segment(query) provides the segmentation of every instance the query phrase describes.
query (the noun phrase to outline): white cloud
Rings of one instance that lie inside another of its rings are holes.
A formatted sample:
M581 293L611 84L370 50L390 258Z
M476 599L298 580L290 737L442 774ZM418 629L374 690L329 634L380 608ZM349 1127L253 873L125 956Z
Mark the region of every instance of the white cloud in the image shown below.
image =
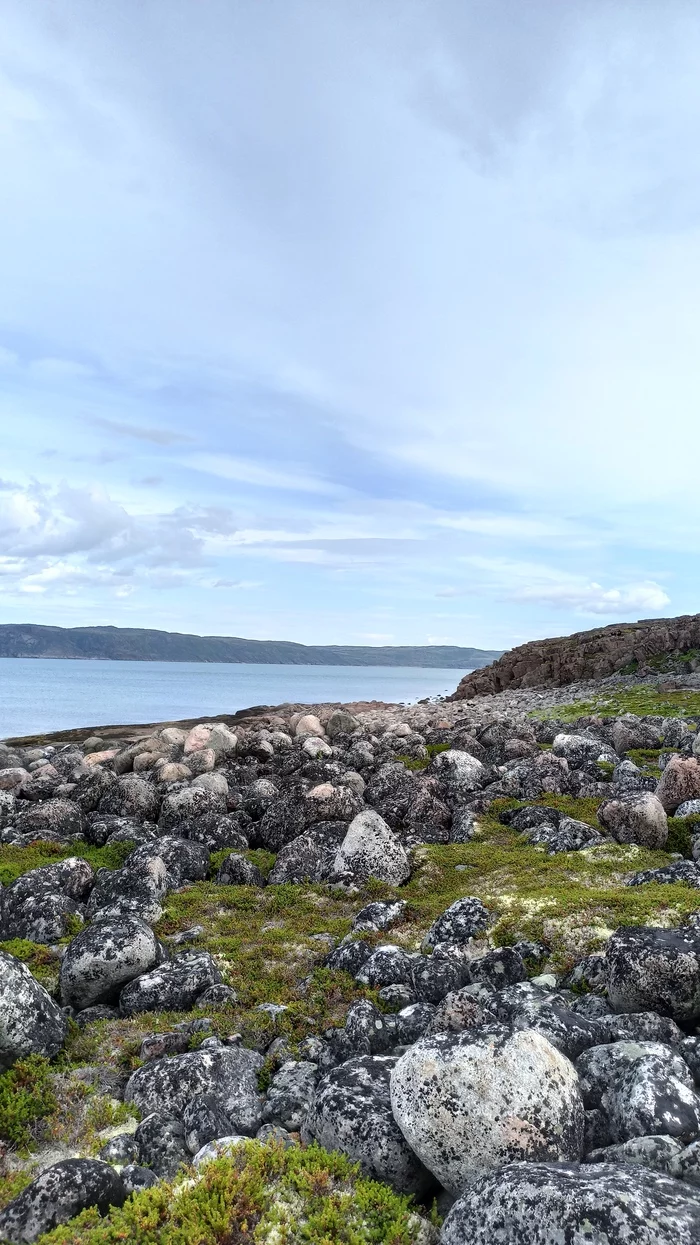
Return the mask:
M520 589L512 595L514 600L552 605L558 608L574 609L579 612L612 616L625 616L636 610L646 610L656 613L670 604L670 598L661 586L656 583L650 581L606 589L594 582L578 586L570 583Z

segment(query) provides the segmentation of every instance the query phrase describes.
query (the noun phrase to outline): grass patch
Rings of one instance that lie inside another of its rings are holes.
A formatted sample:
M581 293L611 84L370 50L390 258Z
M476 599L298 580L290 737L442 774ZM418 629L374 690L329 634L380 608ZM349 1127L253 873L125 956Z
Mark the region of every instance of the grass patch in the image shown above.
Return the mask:
M629 711L640 716L651 715L697 719L700 715L700 692L686 689L664 690L656 686L642 684L618 688L600 694L589 700L555 705L531 711L530 717L542 720L552 718L566 722L572 722L585 715L618 717Z
M81 842L64 845L46 841L38 841L25 847L9 844L0 846L0 883L5 886L9 885L23 874L34 868L54 864L63 859L70 857L79 857L89 862L95 870L101 867L112 869L119 868L133 849L135 844L120 842L100 848Z
M435 756L451 748L450 743L435 743L426 745L427 756L422 758L413 758L405 754L396 755L395 760L402 762L407 769L414 771L421 771L426 769Z
M230 1156L208 1164L198 1182L163 1183L131 1197L121 1209L114 1209L102 1220L95 1209L86 1210L70 1222L41 1237L39 1245L251 1245L255 1242L274 1241L282 1243L304 1242L308 1245L414 1245L419 1224L411 1209L410 1199L394 1193L387 1185L361 1177L358 1167L339 1154L331 1154L314 1145L285 1151L278 1146L249 1141Z
M27 965L34 976L49 991L57 985L60 961L58 956L50 947L23 939L13 939L0 943L0 949L12 955Z
M51 1083L51 1068L48 1060L40 1056L30 1056L16 1062L10 1069L0 1075L0 1140L21 1151L27 1151L33 1143L35 1126L57 1109L57 1100Z
M694 815L687 818L668 818L668 835L666 850L673 853L680 853L688 859L692 859L692 836L700 832L700 815Z

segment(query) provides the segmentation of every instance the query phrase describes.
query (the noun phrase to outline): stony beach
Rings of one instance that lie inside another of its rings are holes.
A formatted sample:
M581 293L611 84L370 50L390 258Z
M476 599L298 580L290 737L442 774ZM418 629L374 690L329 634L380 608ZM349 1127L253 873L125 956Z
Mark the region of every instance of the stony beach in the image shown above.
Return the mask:
M700 679L689 670L632 674L409 706L370 704L261 707L220 720L79 731L0 744L0 1241L95 1244L114 1242L385 1242L390 1245L579 1245L691 1245L700 1238Z

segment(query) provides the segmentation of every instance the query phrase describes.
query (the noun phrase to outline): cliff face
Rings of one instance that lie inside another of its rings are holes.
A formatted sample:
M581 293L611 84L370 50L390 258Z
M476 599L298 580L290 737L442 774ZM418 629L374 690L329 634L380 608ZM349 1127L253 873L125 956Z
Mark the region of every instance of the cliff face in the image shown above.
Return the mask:
M605 677L634 662L641 666L660 657L672 657L700 647L700 614L675 618L643 620L629 624L615 624L563 637L530 642L510 650L489 667L474 671L463 678L450 700L470 699L479 695L498 693L509 688L544 686L560 686L577 681Z

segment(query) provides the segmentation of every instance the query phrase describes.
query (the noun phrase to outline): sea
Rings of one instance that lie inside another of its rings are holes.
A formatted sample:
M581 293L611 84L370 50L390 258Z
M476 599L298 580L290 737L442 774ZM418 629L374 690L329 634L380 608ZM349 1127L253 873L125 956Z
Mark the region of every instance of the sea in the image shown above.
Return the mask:
M256 705L374 700L406 704L451 693L467 670L411 667L310 666L87 660L0 658L0 739L78 728L198 718L231 713Z

